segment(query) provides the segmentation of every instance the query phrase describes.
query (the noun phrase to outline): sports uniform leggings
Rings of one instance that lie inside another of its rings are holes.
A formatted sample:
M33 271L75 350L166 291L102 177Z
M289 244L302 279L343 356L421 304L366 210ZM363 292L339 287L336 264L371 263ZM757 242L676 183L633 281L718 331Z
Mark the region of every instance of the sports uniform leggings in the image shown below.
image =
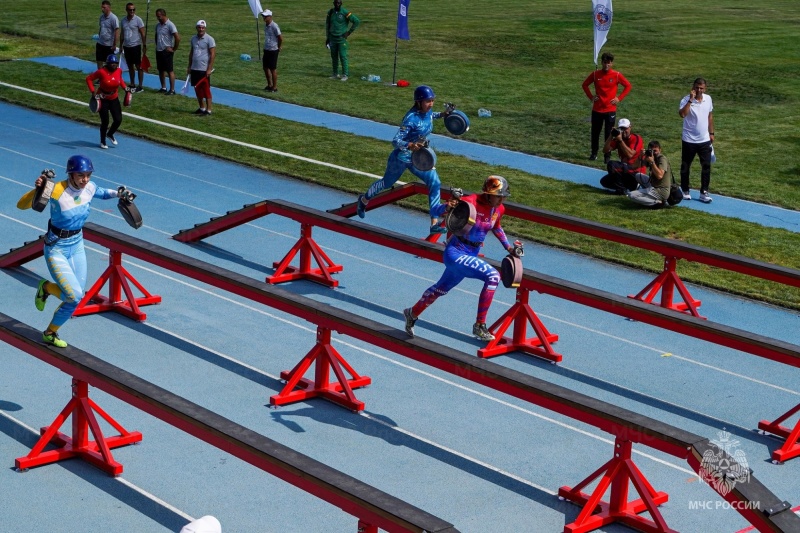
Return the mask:
M410 163L403 162L399 157L400 150L396 149L389 155L386 168L383 178L372 183L365 194L365 198L369 200L384 190L393 186L406 169L423 181L428 188L429 206L431 216L434 217L434 208L440 204L440 180L435 168L429 171L421 171L417 169Z
M52 320L52 324L59 327L64 325L73 314L78 304L83 297L87 274L86 259L83 238L81 234L62 240L51 246L44 246L44 254L49 271L55 283L60 287L62 304L56 310Z
M106 144L106 139L107 135L114 135L121 124L122 120L122 113L119 98L116 98L112 100L103 100L101 109L99 111L101 121L100 130L100 138L102 144ZM111 127L108 127L109 121L109 112L113 120Z
M457 246L448 246L444 253L445 270L440 279L425 291L420 299L412 308L412 314L417 317L438 298L446 294L465 278L483 279L484 285L479 297L476 321L484 324L496 290L500 280L500 276L497 270L488 263L476 256L465 252Z
M604 139L608 138L614 125L616 118L616 111L608 112L602 112L592 111L591 118L591 154L597 154L600 146L599 142L601 130L604 128L605 135Z

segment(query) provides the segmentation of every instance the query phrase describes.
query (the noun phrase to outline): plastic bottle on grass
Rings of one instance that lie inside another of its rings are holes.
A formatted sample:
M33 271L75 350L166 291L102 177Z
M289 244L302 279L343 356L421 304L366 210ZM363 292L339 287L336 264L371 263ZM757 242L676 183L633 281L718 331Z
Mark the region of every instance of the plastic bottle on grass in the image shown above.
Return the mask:
M490 110L484 108L480 108L478 111L478 116L481 117L491 117L492 115Z
M243 53L243 54L240 55L240 60L246 61L250 61L251 60L251 56L248 54Z

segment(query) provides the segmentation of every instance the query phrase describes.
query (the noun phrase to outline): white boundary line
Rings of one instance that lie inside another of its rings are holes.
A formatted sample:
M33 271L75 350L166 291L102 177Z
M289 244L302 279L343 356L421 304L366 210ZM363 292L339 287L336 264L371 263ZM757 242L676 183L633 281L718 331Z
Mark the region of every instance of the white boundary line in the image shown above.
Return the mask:
M123 112L124 116L130 118L139 120L160 126L166 127L215 140L226 142L231 144L301 161L376 179L382 178L382 176L309 158L256 145L239 141L216 135L144 117L127 112ZM27 92L39 96L52 98L73 104L88 107L88 103L19 86L0 81L0 86ZM400 181L396 183L404 183Z

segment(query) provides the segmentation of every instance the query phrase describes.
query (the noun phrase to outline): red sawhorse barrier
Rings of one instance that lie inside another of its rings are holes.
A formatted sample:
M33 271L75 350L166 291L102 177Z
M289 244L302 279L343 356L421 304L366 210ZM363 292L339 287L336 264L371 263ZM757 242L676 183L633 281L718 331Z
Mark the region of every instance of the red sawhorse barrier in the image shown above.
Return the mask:
M783 445L772 453L773 462L780 463L796 457L800 456L800 420L797 421L793 429L789 429L781 424L800 411L800 404L799 404L771 422L764 420L758 423L758 428L763 431L782 437L786 439Z
M79 457L110 475L117 476L123 472L123 466L112 458L111 449L142 441L141 433L127 431L88 397L88 383L73 378L72 382L73 394L72 398L50 426L41 428L42 435L28 455L15 460L16 468L23 470L75 457ZM95 412L115 429L120 435L106 438L103 434L98 422ZM72 437L68 436L58 431L70 415L72 419ZM53 443L59 447L55 450L43 451L46 445ZM94 437L94 441L89 441L89 430Z
M614 457L573 488L561 487L558 493L560 498L584 506L574 522L564 527L564 533L585 533L615 522L619 522L639 531L666 533L678 533L668 527L657 507L668 500L667 494L654 489L631 459L632 442L623 438L616 437ZM641 498L633 501L628 500L629 483L632 483ZM598 478L600 480L591 495L585 494L582 490ZM601 500L610 486L611 491L608 503ZM649 512L652 520L639 515L645 511Z
M342 271L343 265L336 265L312 238L312 226L308 224L301 224L301 237L281 261L273 263L276 272L265 279L267 283L274 284L290 281L305 279L331 287L338 287L338 280L332 279L332 274ZM298 253L300 254L298 267L290 266L291 262ZM317 264L317 268L311 268L311 260L312 256Z
M478 350L478 356L482 358L489 358L517 351L529 353L548 360L554 363L560 362L563 358L561 354L555 352L550 343L558 341L558 335L550 333L529 305L529 289L517 287L516 303L494 323L489 329L495 336L495 340L489 342L486 347ZM527 338L527 327L528 323L533 327L536 337ZM503 336L508 329L513 323L513 332L511 338Z
M281 392L270 397L270 404L275 407L316 397L322 397L354 411L361 411L366 407L364 403L356 398L353 389L366 386L371 384L371 377L358 375L352 367L335 349L331 344L331 330L318 325L317 332L317 342L313 349L291 370L281 372L280 377L287 382ZM304 377L305 373L313 363L315 376L313 381ZM330 382L330 372L332 368L338 382ZM349 380L345 375L344 369L352 376Z
M108 311L115 311L129 318L139 321L146 321L146 314L140 311L139 306L158 304L162 299L157 295L151 295L122 265L121 253L114 250L109 250L109 265L97 281L86 293L74 312L74 316L80 316ZM131 282L144 296L135 298L130 286ZM98 294L107 282L109 287L109 297ZM128 300L122 300L123 291Z
M660 306L666 308L689 314L695 317L705 319L706 317L700 315L698 309L701 305L701 301L694 299L676 272L677 257L665 257L663 271L643 289L637 294L628 297L652 304L657 293L661 292ZM677 303L673 301L675 288L684 302Z

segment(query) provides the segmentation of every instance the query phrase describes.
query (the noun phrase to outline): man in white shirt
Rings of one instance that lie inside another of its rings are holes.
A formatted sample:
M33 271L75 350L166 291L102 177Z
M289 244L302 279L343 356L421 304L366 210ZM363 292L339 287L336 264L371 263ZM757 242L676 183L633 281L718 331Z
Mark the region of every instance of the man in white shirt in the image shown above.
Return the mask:
M699 156L701 167L701 180L699 200L705 203L710 203L712 199L708 192L710 182L712 151L712 144L714 140L713 106L711 96L706 93L706 80L697 77L689 94L682 99L679 108L679 114L683 119L681 166L680 171L682 192L685 200L691 200L689 179L691 165L696 155Z

